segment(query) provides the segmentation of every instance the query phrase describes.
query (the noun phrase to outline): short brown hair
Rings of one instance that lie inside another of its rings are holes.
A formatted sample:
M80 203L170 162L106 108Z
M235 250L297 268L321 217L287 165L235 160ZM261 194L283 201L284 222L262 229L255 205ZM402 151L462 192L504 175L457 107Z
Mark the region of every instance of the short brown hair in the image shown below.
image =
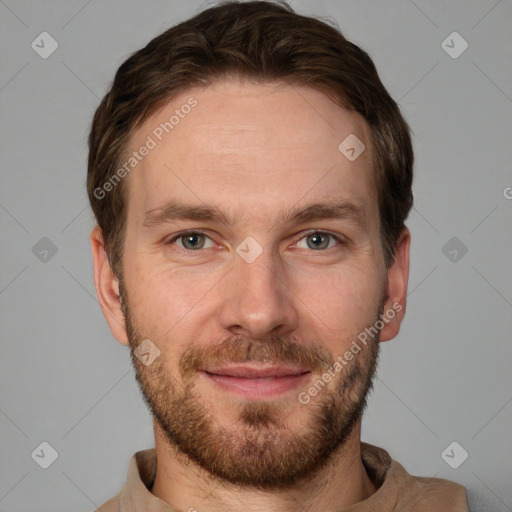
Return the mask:
M293 84L310 86L323 92L342 107L356 111L364 117L371 131L374 173L379 208L381 236L386 266L392 263L396 246L412 204L413 153L409 128L402 116L398 106L385 89L369 56L357 46L345 39L339 30L317 19L296 14L285 2L252 1L244 2L228 1L204 11L190 19L167 30L131 56L119 67L110 90L104 97L95 113L90 130L87 187L89 199L98 224L102 231L106 250L113 270L118 277L122 277L122 256L126 225L126 194L123 180L102 197L96 192L113 176L120 165L130 137L143 122L180 92L195 86L205 86L222 77L235 76L259 82L284 81Z

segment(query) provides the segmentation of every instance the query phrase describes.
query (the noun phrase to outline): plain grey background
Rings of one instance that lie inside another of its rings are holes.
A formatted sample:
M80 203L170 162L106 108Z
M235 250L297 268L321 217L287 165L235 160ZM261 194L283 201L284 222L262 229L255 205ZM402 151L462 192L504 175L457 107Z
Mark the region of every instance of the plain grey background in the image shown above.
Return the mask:
M413 129L416 159L414 188L415 206L408 221L412 234L411 274L407 312L399 338L383 344L378 374L363 425L362 440L385 447L410 473L450 479L466 486L472 511L512 511L511 473L512 360L512 171L512 4L510 0L430 1L293 0L290 4L300 13L335 19L345 36L361 46L373 58L382 79ZM129 460L135 451L153 446L152 423L135 382L128 351L113 339L99 307L93 283L89 234L94 223L85 192L87 147L86 139L93 114L121 62L163 30L208 6L206 1L68 1L0 0L1 74L0 78L1 152L0 222L2 237L0 275L1 341L0 376L0 425L1 439L0 510L6 512L92 511L124 486ZM48 442L59 456L46 470L32 453L52 453L42 442ZM468 458L455 470L440 455L455 440L459 444L450 453L452 465L468 454ZM39 53L51 50L51 40L41 32L48 32L59 47L45 59Z

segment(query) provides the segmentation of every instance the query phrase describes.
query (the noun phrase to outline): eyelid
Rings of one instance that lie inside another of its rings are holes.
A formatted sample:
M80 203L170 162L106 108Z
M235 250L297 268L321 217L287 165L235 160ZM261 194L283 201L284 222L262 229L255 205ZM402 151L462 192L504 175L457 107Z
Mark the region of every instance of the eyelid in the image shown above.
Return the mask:
M347 240L341 235L333 233L329 231L318 229L311 229L300 233L300 237L296 240L293 246L297 245L301 240L313 234L323 234L329 236L338 242L338 245L343 245L347 244ZM213 239L207 234L205 230L197 229L190 229L179 232L175 234L169 239L164 242L165 245L173 245L176 240L180 238L184 237L189 234L201 234L215 243ZM201 249L194 251L180 247L177 249L188 252L199 252L203 249ZM324 252L322 251L315 251L318 252Z
M335 234L329 231L324 230L320 229L311 229L301 233L301 235L294 244L294 246L298 244L301 240L313 234L321 234L329 236L338 242L338 245L346 245L348 242L346 238L340 234ZM314 251L317 252L324 252L322 251Z
M185 230L172 235L172 237L164 241L164 245L173 245L176 240L184 237L190 234L199 234L204 236L213 242L215 241L202 230L200 229L188 229L190 230ZM201 249L194 251L183 248L178 246L178 249L188 252L200 252Z

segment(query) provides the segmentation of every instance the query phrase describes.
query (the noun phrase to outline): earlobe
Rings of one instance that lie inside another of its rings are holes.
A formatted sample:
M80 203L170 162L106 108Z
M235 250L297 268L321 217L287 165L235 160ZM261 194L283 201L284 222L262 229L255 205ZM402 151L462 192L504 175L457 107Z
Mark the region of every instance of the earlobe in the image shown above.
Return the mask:
M91 232L90 238L93 257L94 273L94 282L100 306L114 337L123 345L129 345L129 341L126 332L126 326L123 311L119 295L119 282L112 270L104 245L102 233L100 228L97 225Z
M405 315L409 272L410 241L411 239L409 230L404 228L397 244L393 263L391 265L388 270L387 281L387 298L383 313L384 317L390 319L386 321L380 333L380 341L387 341L396 337L399 331L401 323Z

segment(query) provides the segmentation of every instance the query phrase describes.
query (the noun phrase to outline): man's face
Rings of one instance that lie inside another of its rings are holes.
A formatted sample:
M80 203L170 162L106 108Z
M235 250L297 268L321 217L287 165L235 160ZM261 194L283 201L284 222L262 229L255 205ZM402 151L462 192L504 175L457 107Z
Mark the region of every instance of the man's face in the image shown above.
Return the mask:
M125 307L126 329L139 384L157 423L171 445L186 454L215 477L239 484L281 488L320 469L358 424L376 365L379 339L370 339L348 363L304 403L300 399L348 349L361 331L374 325L383 311L387 280L380 239L377 199L372 173L370 132L362 117L337 106L321 93L302 86L242 84L233 80L182 93L143 124L130 141L131 152L143 146L150 135L157 144L128 176L129 197L121 292ZM154 130L193 96L198 103L158 142ZM366 144L366 150L352 162L337 147L351 133ZM132 352L146 338L159 348L160 354L149 366L142 363ZM288 377L255 377L247 371L287 366ZM184 210L165 207L179 204L185 207L203 209L190 218L170 214ZM242 377L226 376L226 367L237 367ZM205 213L209 210L222 214L220 219Z

